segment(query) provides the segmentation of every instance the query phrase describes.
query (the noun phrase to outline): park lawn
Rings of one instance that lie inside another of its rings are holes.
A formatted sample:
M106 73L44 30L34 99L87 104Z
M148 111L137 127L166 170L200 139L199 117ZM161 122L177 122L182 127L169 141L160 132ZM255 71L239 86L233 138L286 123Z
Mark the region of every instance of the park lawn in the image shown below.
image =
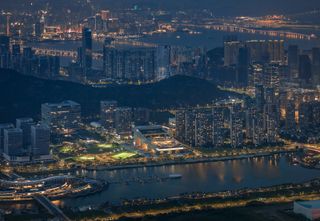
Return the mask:
M136 153L128 152L122 152L118 153L112 156L114 159L122 160L123 159L127 159L137 155Z
M65 154L69 153L69 154L74 152L74 148L71 146L62 146L64 147L60 148L59 152L60 150L60 152Z

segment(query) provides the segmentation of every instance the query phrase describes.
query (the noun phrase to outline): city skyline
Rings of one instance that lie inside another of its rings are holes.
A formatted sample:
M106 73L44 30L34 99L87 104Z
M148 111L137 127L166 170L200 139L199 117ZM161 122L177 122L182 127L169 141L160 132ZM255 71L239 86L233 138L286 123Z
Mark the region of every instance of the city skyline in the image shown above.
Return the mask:
M0 136L0 220L144 220L223 220L284 221L315 220L319 218L320 202L320 30L320 2L313 0L305 1L297 0L263 1L245 0L240 3L234 0L164 1L146 0L120 1L84 0L52 1L48 0L0 1Z

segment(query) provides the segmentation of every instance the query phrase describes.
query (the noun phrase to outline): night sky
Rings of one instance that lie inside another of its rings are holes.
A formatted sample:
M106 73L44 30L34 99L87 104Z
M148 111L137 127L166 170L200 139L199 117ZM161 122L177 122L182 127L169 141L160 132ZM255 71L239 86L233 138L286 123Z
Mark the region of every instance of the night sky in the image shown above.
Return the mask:
M68 6L85 2L91 2L97 7L109 8L130 7L136 4L142 6L156 8L173 9L175 10L180 9L187 9L202 8L213 9L217 15L261 15L284 12L289 13L300 12L320 8L320 0L115 0L44 0L0 0L0 8L4 9L10 6L10 8L24 5L30 2L34 2L34 6L44 6L49 2L49 4L59 5L61 7L68 7Z

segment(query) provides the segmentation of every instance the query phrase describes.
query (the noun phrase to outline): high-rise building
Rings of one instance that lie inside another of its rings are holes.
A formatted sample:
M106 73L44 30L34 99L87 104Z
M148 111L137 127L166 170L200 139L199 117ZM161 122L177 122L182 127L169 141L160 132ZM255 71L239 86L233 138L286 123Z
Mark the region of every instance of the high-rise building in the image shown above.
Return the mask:
M175 115L176 121L176 128L175 135L176 139L184 143L185 141L185 112L187 112L183 109L179 109L181 110L177 110Z
M6 129L10 129L14 128L14 125L10 123L2 123L4 124L0 124L0 152L1 156L4 150L4 130Z
M156 54L156 80L160 80L165 79L171 76L171 63L170 65L171 46L167 45L163 45L165 46L161 46L157 47Z
M204 111L200 111L196 114L195 127L195 146L200 147L212 147L213 141L213 117L211 112L207 110L202 110Z
M291 78L296 78L298 77L299 63L299 50L297 45L289 45L288 50L288 63L290 75Z
M212 122L213 128L212 133L213 137L212 138L213 146L216 147L223 146L225 142L224 127L224 113L225 109L224 107L216 106L212 108Z
M32 118L20 118L16 119L16 128L21 129L23 132L23 148L29 150L31 143L31 127L36 124L35 123Z
M111 130L115 129L116 125L115 124L115 113L116 109L118 106L118 102L116 101L101 101L100 104L100 120L103 127L108 130Z
M312 79L314 84L316 85L320 85L320 48L313 48L312 51Z
M73 101L67 100L69 101L64 101L60 103L46 103L41 105L41 110L42 122L48 126L53 133L59 133L66 134L71 133L75 131L79 128L79 124L81 120L81 105Z
M236 65L238 61L239 52L239 48L243 46L242 45L241 42L238 41L224 42L224 66Z
M41 20L37 21L34 25L34 35L37 39L41 39L42 36L44 32L45 28L44 20L43 22L42 20L40 21Z
M246 47L242 47L244 48L240 48L239 51L238 57L236 81L239 85L246 86L248 85L249 75L249 67L251 63L250 58L250 49Z
M311 81L312 76L311 63L310 57L307 55L300 55L299 58L299 79L306 83L310 83Z
M277 142L278 138L279 129L280 117L278 99L276 96L276 92L275 92L274 88L266 88L265 91L265 102L266 102L264 106L264 126L266 137L266 141L269 143L273 143Z
M236 102L236 101L232 103L230 109L230 138L231 146L234 148L240 147L243 143L243 128L242 109L242 105L240 102Z
M279 93L280 89L280 68L279 64L275 63L268 63L270 64L265 64L263 68L263 74L262 83L265 88L271 87L274 88L276 93Z
M296 108L295 109L295 104L294 100L288 100L285 107L285 129L287 133L294 133L296 131L297 127L295 114Z
M82 67L86 75L87 76L90 72L92 68L92 33L91 29L88 28L84 28L82 31Z
M10 38L8 36L4 35L0 35L0 68L9 68L10 66Z
M33 125L31 128L31 149L32 157L35 159L40 159L44 157L47 158L50 154L49 150L50 142L50 130L48 126L46 125Z
M308 102L308 101L300 104L299 111L299 128L302 133L306 135L318 135L319 128L320 122L320 101L312 101Z
M133 111L133 121L135 124L136 125L145 125L149 124L150 118L150 116L151 110L147 108L134 108Z
M195 139L196 133L195 135L196 123L196 111L194 110L187 110L185 113L185 137L184 139L186 144L190 145L191 146L195 146Z
M4 132L4 150L3 157L9 161L29 161L29 157L25 152L23 148L23 133L21 129L13 128L9 129L5 129Z
M115 124L116 130L118 134L130 134L132 129L132 108L128 107L119 107L115 109Z

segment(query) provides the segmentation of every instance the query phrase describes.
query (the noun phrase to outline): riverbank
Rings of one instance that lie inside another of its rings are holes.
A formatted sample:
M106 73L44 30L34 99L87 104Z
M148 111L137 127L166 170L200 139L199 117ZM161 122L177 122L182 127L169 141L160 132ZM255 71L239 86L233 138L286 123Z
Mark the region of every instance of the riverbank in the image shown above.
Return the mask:
M173 160L162 162L153 162L141 164L118 165L108 165L92 166L88 166L81 169L84 169L90 171L106 171L117 170L128 169L153 167L157 167L174 165L191 164L204 163L224 161L235 160L249 159L256 158L271 156L279 154L291 153L295 153L299 150L281 150L279 151L270 152L255 154L249 154L236 156L218 157L197 158L195 159L187 159Z
M96 211L101 214L91 218L98 220L120 220L124 218L133 218L137 219L148 216L154 218L160 216L174 214L181 214L198 211L204 211L210 209L228 209L251 206L271 205L277 203L291 203L297 200L316 200L320 199L320 179L315 179L307 182L296 184L285 184L268 187L254 188L248 188L232 191L226 191L214 193L202 193L204 192L182 194L172 197L152 199L145 199L145 198L123 201L122 205L116 206L112 206L106 204ZM86 220L87 216L91 212L87 211L82 213L73 213L72 217L78 220Z

